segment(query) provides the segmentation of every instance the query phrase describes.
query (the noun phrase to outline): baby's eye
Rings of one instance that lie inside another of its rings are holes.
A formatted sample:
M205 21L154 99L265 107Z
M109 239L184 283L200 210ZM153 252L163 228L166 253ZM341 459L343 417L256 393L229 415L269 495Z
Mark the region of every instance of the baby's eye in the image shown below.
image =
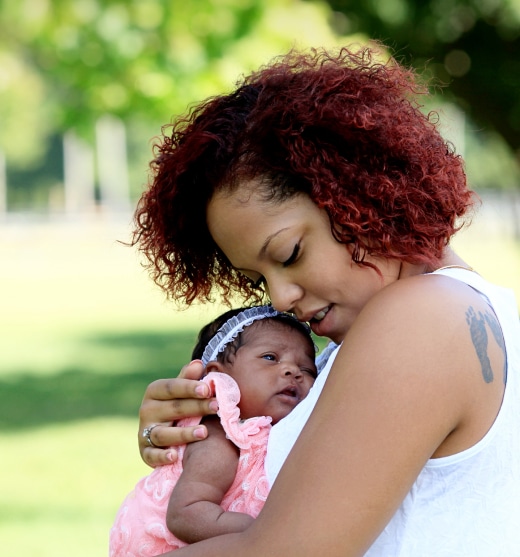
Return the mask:
M272 354L265 354L261 356L263 357L262 358L267 360L270 361L275 361L277 360L276 355Z
M312 378L316 379L317 377L317 372L316 368L310 368L302 367L301 370L304 374L305 373L309 374Z

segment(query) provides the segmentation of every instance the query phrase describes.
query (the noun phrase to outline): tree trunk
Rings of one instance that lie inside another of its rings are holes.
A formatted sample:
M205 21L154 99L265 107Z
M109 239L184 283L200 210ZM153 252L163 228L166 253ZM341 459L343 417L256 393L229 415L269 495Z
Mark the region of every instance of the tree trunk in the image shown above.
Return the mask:
M111 213L129 213L131 208L129 190L128 167L126 141L126 132L124 124L119 119L107 115L98 120L96 126L96 141L99 185L103 209Z
M67 215L74 216L91 212L95 210L95 190L94 167L94 158L92 149L88 144L76 136L75 132L69 131L64 136L63 144L64 152L64 176L65 198L65 211Z

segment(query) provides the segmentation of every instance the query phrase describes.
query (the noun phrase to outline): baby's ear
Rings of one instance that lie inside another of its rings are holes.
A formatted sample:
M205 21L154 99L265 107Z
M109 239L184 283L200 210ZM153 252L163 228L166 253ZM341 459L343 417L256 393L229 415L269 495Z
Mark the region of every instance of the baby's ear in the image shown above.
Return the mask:
M219 362L215 360L214 361L210 361L207 365L205 369L206 374L212 372L218 372L225 373L226 371L225 367Z

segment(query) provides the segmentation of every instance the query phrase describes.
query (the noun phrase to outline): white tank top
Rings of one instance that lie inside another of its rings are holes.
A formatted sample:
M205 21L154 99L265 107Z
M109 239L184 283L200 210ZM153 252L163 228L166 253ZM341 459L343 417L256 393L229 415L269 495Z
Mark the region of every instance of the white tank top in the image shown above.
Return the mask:
M520 557L520 325L517 305L512 292L489 283L477 274L463 269L453 268L436 271L468 284L483 295L493 309L500 323L505 341L507 364L507 382L504 397L498 416L489 431L477 444L461 453L428 461L396 513L364 557ZM310 414L320 393L336 354L337 349L329 358L309 395L288 416L273 427L270 434L266 464L267 475L272 483Z

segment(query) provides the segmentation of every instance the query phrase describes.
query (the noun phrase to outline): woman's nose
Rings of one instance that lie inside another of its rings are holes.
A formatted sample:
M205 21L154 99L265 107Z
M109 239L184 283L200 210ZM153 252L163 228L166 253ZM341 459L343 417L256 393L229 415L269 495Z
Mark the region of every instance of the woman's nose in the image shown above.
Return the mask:
M301 298L303 294L302 288L296 284L293 284L284 282L276 283L272 281L271 284L267 279L267 292L274 308L281 312L294 312L297 303Z

